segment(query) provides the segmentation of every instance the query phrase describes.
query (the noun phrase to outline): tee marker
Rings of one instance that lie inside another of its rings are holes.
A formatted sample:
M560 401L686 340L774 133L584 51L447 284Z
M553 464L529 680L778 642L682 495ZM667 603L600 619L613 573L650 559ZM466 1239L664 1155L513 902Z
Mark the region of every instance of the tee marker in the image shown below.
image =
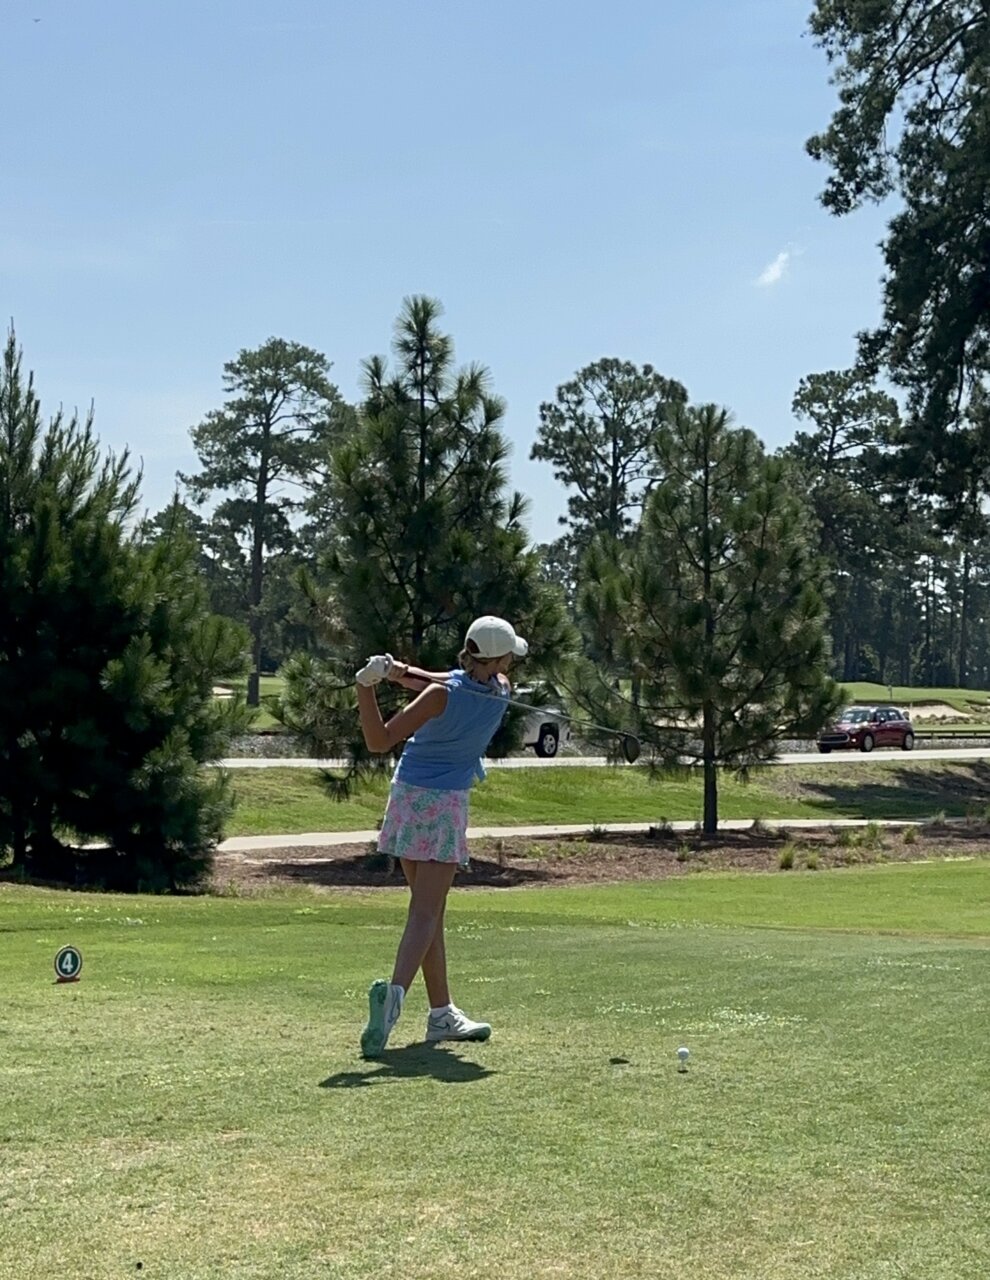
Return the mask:
M82 955L74 946L64 946L56 954L54 964L57 983L66 983L78 981L82 966Z

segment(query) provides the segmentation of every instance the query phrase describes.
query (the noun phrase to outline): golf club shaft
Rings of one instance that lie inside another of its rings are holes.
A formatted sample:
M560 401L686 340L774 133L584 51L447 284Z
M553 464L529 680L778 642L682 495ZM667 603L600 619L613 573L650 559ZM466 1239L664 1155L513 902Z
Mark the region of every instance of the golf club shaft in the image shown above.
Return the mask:
M603 726L568 714L561 711L553 710L552 715L573 725L577 725L595 730L603 734L618 738L635 737L622 730ZM550 712L551 708L532 705L508 697L505 701L508 706L529 712L537 713ZM461 685L460 691L478 697L489 699L498 695L471 689L466 689ZM424 676L412 676L411 679L439 685L444 688L449 687L446 680L430 679Z
M538 714L548 712L572 725L584 727L621 741L627 760L631 763L640 750L640 742L637 736L620 729L610 728L563 712L529 704L508 697L506 705L528 712ZM448 677L434 677L422 672L407 678L425 687L431 683L448 689ZM476 697L491 698L497 695L477 690L465 689L461 685L461 691ZM350 665L336 659L330 659L330 664L344 667ZM634 755L629 754L630 743L633 747Z

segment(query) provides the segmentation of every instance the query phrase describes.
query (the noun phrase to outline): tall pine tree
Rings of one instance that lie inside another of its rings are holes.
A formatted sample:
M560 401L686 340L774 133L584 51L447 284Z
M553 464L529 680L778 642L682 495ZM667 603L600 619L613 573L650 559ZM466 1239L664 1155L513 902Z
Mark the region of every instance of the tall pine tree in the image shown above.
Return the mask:
M557 388L555 400L540 405L540 428L530 457L552 463L556 479L568 487L568 515L560 521L568 526L570 536L583 548L596 533L623 540L636 529L645 496L656 479L654 439L671 407L685 403L688 395L681 384L660 374L648 364L640 368L629 362L606 357L580 370L573 379Z
M389 651L432 669L452 664L470 620L479 613L499 613L511 618L530 639L534 653L567 648L572 638L560 593L541 579L539 556L528 546L523 497L507 490L508 445L501 428L506 406L492 390L489 372L481 366L455 367L453 340L438 327L442 309L436 300L419 296L406 299L395 325L392 366L381 356L364 363L365 398L357 431L334 450L327 500L335 519L333 541L312 594L318 602L323 640L336 665L325 669L314 655L302 655L286 669L290 679L283 710L291 727L305 735L313 749L331 751L354 743L353 705L337 664L353 662L372 652Z
M886 462L900 425L896 400L865 382L857 371L828 371L802 378L791 407L797 419L810 423L811 429L799 431L782 453L792 467L815 518L819 549L828 567L832 644L835 674L846 681L873 678L861 671L862 646L875 614L882 614L886 606L882 578L887 567L896 557L903 517L886 481Z
M267 556L290 553L294 540L291 518L304 504L300 485L306 483L333 440L350 426L350 413L329 377L330 366L325 356L298 343L272 338L255 350L244 350L224 367L224 386L228 398L222 408L211 412L191 433L203 470L182 478L198 503L222 496L211 521L216 536L223 528L244 547L247 564L246 617L253 641L248 687L248 704L257 707L265 629L264 594Z
M875 330L860 336L861 357L871 372L883 368L907 392L908 408L902 442L903 473L924 491L952 502L969 488L959 470L985 471L990 463L987 442L969 433L959 434L968 398L990 375L990 8L985 0L817 0L809 19L810 30L828 57L840 102L826 130L807 142L808 152L831 167L821 202L833 213L844 216L867 202L899 199L882 246L886 268L882 289L882 318Z
M639 706L623 708L627 724L631 715L641 737L663 756L695 758L704 770L704 831L715 831L718 822L718 768L742 769L773 756L780 738L813 734L837 706L838 691L828 674L822 566L810 548L806 514L781 460L767 458L754 433L733 426L727 411L708 405L678 409L655 441L657 471L663 478L647 500L638 541L628 550L607 542L589 556L582 604L594 633L610 632L620 658L641 678ZM603 671L589 680L586 668L581 697L599 715L617 702Z

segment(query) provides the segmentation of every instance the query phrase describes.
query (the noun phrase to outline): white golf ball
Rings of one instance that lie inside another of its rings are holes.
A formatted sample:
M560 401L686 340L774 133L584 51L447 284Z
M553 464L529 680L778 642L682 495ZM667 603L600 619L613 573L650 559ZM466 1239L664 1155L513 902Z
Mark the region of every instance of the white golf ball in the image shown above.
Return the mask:
M681 1065L686 1065L687 1060L689 1057L689 1048L682 1046L677 1049L677 1055Z

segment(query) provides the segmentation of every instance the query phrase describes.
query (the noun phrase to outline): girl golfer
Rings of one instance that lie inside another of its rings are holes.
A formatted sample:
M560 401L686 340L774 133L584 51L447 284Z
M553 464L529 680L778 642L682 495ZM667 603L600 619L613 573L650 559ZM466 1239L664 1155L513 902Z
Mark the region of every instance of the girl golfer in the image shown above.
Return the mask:
M505 674L514 658L526 655L529 646L504 619L484 615L468 628L458 670L431 673L392 659L390 655L375 655L356 675L360 722L368 750L382 754L402 742L406 743L394 774L378 844L379 850L399 859L412 893L407 920L399 945L391 982L376 980L369 989L369 1021L360 1041L364 1058L381 1055L416 973L422 969L430 1006L425 1040L487 1040L492 1027L470 1019L450 1000L443 927L446 901L456 870L468 862L466 834L469 791L475 780L485 778L481 757L506 713L510 686ZM419 692L417 698L384 724L373 687L384 678ZM468 695L489 692L491 700Z

